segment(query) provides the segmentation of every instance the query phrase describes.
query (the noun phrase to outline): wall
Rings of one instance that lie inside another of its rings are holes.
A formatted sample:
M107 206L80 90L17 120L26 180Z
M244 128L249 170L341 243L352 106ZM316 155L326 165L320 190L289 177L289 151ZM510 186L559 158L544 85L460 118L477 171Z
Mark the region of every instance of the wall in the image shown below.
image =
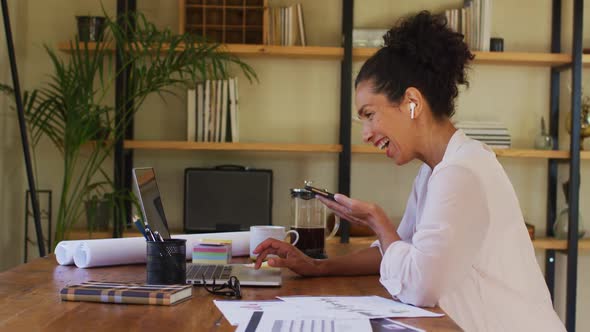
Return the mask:
M331 60L301 60L257 58L247 60L259 75L259 83L249 84L244 77L240 77L241 136L243 141L251 142L320 143L338 143L340 62ZM183 168L232 163L273 170L275 179L273 219L275 224L290 225L289 188L301 186L304 179L312 179L326 188L337 189L337 155L326 153L313 154L283 153L161 151L135 150L135 166L154 166L157 170L167 216L173 228L182 228ZM534 135L539 131L540 116L547 116L549 97L549 68L541 67L475 65L470 72L471 88L461 93L458 103L457 119L500 120L508 126L513 138L513 146L520 148L532 148ZM42 44L53 46L76 33L74 15L101 14L100 3L96 1L55 0L50 2L29 0L13 5L13 22L17 22L21 83L28 88L37 86L51 69ZM2 220L0 227L1 270L21 262L23 195L26 185L14 117L6 112L6 100L0 98L2 138L0 157ZM380 203L394 220L402 215L418 163L397 167L381 155L354 155L352 169L352 195L357 198ZM506 51L549 51L551 0L527 0L523 1L495 0L493 11L492 34L504 38ZM514 185L527 221L536 225L538 235L545 234L546 160L502 159L502 163ZM176 88L179 97L162 100L158 97L150 97L135 118L136 139L184 140L186 131L185 92ZM401 16L426 7L434 11L461 5L462 0L420 0L410 1L367 0L355 2L355 27L388 27ZM305 19L310 45L339 46L341 1L335 0L314 1L303 0ZM58 202L62 167L59 156L49 143L43 141L37 152L44 165L39 170L39 187L53 189L54 203ZM177 29L178 10L176 1L140 1L138 8L159 26ZM578 330L590 330L590 318L581 315L589 306L590 288L586 281L590 267L588 253L582 253L579 260ZM565 298L565 256L559 255L557 265L556 309L564 318ZM571 1L564 1L563 16L563 36L564 52L571 46ZM570 101L566 91L571 77L565 71L562 78L561 114L569 110ZM582 199L590 194L588 161L582 161ZM0 79L6 80L8 71L3 50L0 48ZM562 132L561 147L567 148L569 136L565 133L562 120L559 128ZM359 127L353 123L353 143L360 143ZM103 1L106 11L114 12L115 0ZM585 45L590 45L590 24L585 23ZM581 215L590 216L590 210L581 203ZM567 178L567 167L560 171L560 183ZM537 251L539 261L543 267L543 252ZM558 207L564 207L563 199L560 191ZM270 1L279 6L291 1ZM353 67L356 72L360 67L360 62ZM590 17L586 8L585 17Z

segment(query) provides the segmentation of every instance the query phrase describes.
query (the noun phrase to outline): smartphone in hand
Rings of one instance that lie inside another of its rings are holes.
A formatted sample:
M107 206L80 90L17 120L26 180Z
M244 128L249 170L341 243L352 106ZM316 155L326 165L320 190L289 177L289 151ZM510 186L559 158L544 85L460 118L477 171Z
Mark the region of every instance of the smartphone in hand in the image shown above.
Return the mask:
M324 189L320 189L309 185L305 185L304 188L309 191L311 191L315 195L319 195L330 200L335 201L334 194L329 192Z

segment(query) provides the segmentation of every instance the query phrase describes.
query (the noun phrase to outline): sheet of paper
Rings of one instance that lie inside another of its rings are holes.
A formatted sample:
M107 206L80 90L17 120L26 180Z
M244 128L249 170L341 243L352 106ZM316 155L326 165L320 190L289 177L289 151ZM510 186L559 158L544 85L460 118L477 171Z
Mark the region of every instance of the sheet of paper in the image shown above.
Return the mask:
M260 301L230 301L214 300L215 304L229 322L230 324L235 326L243 322L247 322L255 311L271 311L277 315L281 315L289 313L292 315L294 311L298 311L298 307L294 305L280 300Z
M414 317L439 317L444 315L435 313L416 307L392 300L377 296L343 296L321 297L299 296L278 297L285 302L297 305L298 308L307 312L321 312L324 317L377 318Z
M252 313L250 319L240 324L235 332L264 332L268 331L277 332L288 332L292 331L311 332L372 332L371 324L368 318L354 319L299 319L287 316L279 316L269 312L256 311Z

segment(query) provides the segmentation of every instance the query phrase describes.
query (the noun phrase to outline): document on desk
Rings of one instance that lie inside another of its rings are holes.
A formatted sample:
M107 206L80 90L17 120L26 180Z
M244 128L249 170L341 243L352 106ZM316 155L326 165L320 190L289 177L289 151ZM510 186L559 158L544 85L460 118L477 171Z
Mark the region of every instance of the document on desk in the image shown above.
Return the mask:
M372 332L372 327L369 318L355 319L299 319L287 316L278 316L266 311L254 311L251 315L249 320L240 324L235 332L265 332L269 331L276 332L289 332L293 331L310 332Z
M325 317L376 318L422 317L440 317L445 315L435 313L396 301L377 296L340 296L324 297L302 296L289 296L278 298L284 301L296 305L299 309L308 312L321 312Z
M280 297L280 300L260 301L228 301L214 300L215 304L232 326L238 325L250 319L253 312L264 312L275 318L280 318L284 317L293 320L339 320L385 318L416 317L440 317L444 314L439 314L378 296L343 296L323 297L301 296Z
M336 313L336 314L319 311L310 310L300 307L296 304L279 300L259 301L232 301L214 300L214 303L223 314L231 325L238 325L249 320L254 312L264 312L273 317L296 320L313 320L336 319L354 319L359 318L364 319L368 317L359 315L351 317L347 312Z
M223 314L230 324L234 326L249 320L255 311L267 311L271 312L275 315L283 316L285 314L290 314L292 318L294 314L298 309L298 307L292 304L280 300L258 301L230 301L214 300L214 303Z

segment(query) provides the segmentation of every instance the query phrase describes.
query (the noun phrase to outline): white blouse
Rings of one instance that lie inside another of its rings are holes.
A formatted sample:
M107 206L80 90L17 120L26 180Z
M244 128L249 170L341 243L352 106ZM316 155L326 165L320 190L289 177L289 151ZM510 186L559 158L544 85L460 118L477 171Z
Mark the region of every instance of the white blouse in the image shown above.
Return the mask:
M563 324L553 309L546 283L538 265L515 192L506 174L493 153L486 145L467 137L459 129L451 138L441 162L432 171L426 163L419 169L398 233L402 240L392 243L383 254L378 240L372 245L379 247L383 255L380 270L380 281L390 294L403 302L419 306L430 306L439 305L464 331L565 331Z

